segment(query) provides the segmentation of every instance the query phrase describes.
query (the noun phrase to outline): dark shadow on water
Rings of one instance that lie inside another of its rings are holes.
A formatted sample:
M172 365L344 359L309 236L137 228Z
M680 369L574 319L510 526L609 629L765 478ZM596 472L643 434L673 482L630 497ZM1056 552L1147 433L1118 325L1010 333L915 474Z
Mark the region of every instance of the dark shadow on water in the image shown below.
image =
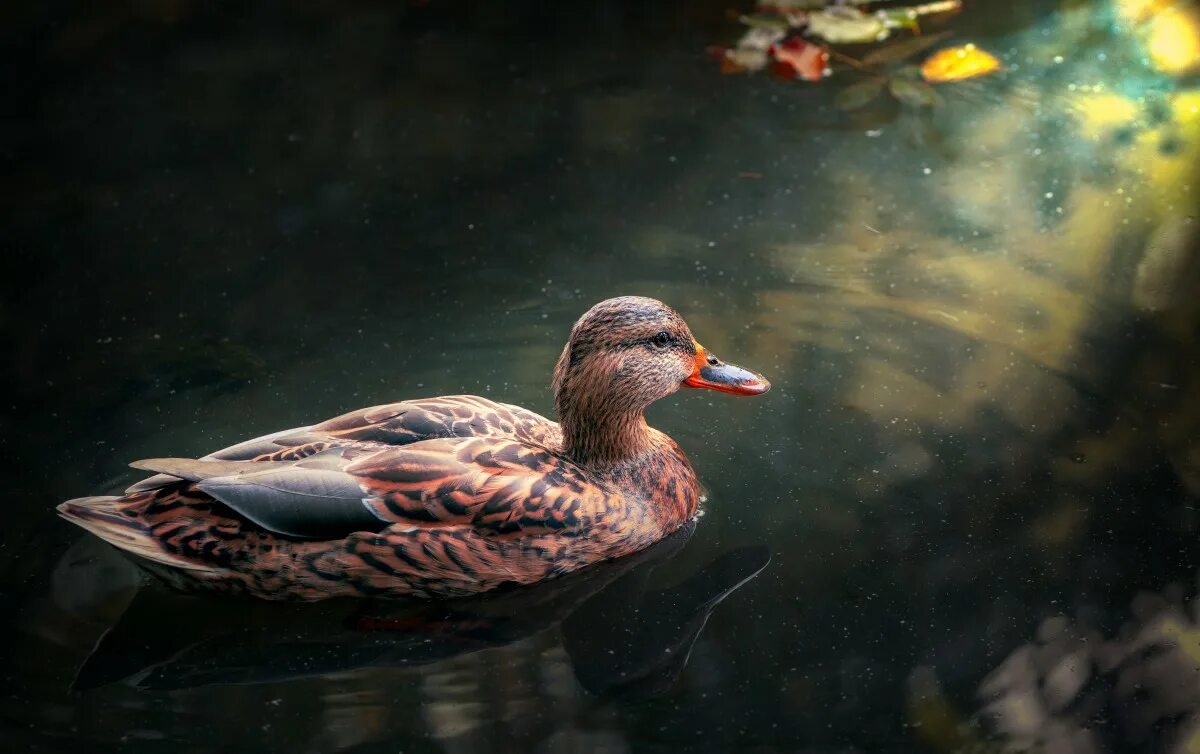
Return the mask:
M689 652L711 613L723 599L758 574L770 561L766 547L752 546L728 550L671 587L655 588L652 577L656 568L682 551L696 526L692 524L641 553L534 586L475 598L450 601L366 601L334 600L312 604L283 604L185 594L155 585L141 590L81 666L72 688L84 692L117 682L148 690L174 690L206 686L275 683L340 674L370 668L418 666L510 644L560 624L564 644L581 685L595 694L647 696L669 690L688 660Z

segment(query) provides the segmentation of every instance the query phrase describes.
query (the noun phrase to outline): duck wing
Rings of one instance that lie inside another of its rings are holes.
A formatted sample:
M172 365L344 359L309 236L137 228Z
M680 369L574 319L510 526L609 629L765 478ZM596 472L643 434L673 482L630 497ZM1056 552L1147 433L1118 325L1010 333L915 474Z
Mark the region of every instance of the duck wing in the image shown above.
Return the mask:
M252 461L275 461L298 460L333 447L360 445L405 445L435 438L456 437L511 437L543 445L555 443L560 436L557 424L531 411L512 405L499 403L478 396L462 395L406 401L359 409L311 426L303 426L263 435L208 454L199 460ZM177 477L167 474L157 474L126 488L125 495L157 488L178 481Z
M513 439L485 438L440 438L364 453L360 447L332 447L296 460L146 459L130 465L191 482L200 490L264 529L293 538L334 539L356 532L379 532L391 526L398 531L417 529L458 529L486 535L572 534L593 528L601 517L621 518L625 508L623 496L588 481L582 469L543 448Z
M543 445L552 443L559 437L557 424L533 412L514 405L500 403L478 396L460 395L399 402L357 410L310 427L312 432L341 439L395 445L405 445L435 438L476 437L512 438Z
M204 456L202 460L250 460L277 452L285 445L280 445L280 440L286 443L291 441L284 439L308 433L309 427L298 427L272 433L241 442L229 447ZM178 477L166 474L157 474L129 486L124 493L128 495L161 487L178 481Z
M483 437L433 439L359 458L346 469L368 493L364 503L376 516L402 526L421 528L464 527L484 535L521 535L559 533L570 536L625 517L626 508L623 496L590 480L582 468L540 446L512 439Z
M131 466L168 476L173 481L186 480L192 482L196 489L221 502L261 528L290 537L306 539L330 539L342 537L352 531L379 531L390 523L375 515L364 503L365 491L344 469L350 462L346 449L332 448L305 458L287 461L231 461L216 459L159 458L136 461Z

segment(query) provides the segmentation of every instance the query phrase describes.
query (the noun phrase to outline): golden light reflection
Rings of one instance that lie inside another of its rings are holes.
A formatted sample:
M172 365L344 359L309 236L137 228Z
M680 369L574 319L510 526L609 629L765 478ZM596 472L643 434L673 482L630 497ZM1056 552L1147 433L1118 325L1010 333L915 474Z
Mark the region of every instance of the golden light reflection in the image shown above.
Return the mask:
M1115 5L1118 16L1123 20L1129 22L1138 22L1144 20L1153 14L1158 13L1169 7L1174 0L1115 0Z
M1176 6L1162 10L1149 20L1147 45L1151 61L1155 68L1165 73L1179 75L1190 73L1200 69L1200 14L1195 9Z
M1125 244L1131 233L1150 234L1153 240L1142 253L1134 290L1112 300L1150 313L1169 309L1188 291L1184 268L1193 233L1187 209L1200 151L1200 92L1190 90L1151 99L1094 91L1072 95L1062 103L1072 113L1081 156L1094 148L1110 162L1106 180L1073 182L1067 189L1042 175L1042 148L1029 148L1012 159L995 160L1026 136L1032 117L1019 91L1003 106L977 111L960 149L960 161L929 173L923 196L978 230L980 240L954 239L912 217L890 225L869 173L846 168L830 178L832 192L841 197L842 234L821 242L779 246L774 253L780 268L815 288L763 294L763 326L853 360L855 372L840 397L842 405L875 419L883 432L915 425L952 430L973 424L984 411L999 412L1031 438L1052 435L1072 421L1075 389L1062 375L1078 375L1087 358L1098 296L1115 295L1111 279L1115 256L1129 253ZM1093 443L1080 445L1056 467L1063 479L1082 486L1098 483L1114 459L1135 459L1144 435L1114 429ZM1076 526L1068 511L1042 520L1036 535L1045 541L1062 542ZM940 358L954 364L954 379L931 379L923 366ZM1186 472L1192 440L1165 442ZM918 332L946 331L945 342L895 336L906 327ZM1013 468L1028 462L1027 449L1017 444L1005 449ZM1144 381L1168 384L1171 395L1181 388L1172 374L1154 374ZM953 356L958 337L972 343L970 359Z
M1080 135L1093 140L1107 136L1114 129L1127 124L1134 120L1138 111L1137 103L1130 99L1116 94L1101 94L1081 97L1075 105L1074 109L1079 121Z

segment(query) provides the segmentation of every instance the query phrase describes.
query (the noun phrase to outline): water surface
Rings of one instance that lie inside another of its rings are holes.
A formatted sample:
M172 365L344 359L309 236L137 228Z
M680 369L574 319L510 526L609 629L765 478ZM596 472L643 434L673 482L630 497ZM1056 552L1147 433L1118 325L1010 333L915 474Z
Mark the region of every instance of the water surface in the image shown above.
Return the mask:
M1200 479L1196 194L1200 89L1152 55L1164 22L1120 3L980 2L926 30L948 29L1001 57L1004 73L942 88L939 107L915 110L885 99L855 114L835 109L838 75L818 85L719 74L703 50L739 34L723 3L434 3L205 6L159 2L14 11L6 47L23 116L5 124L11 223L3 310L15 384L4 417L10 489L1 539L3 736L31 751L744 751L757 752L954 751L975 745L1079 752L1184 750L1200 728L1194 607ZM470 392L550 413L549 372L572 322L597 299L645 294L675 305L710 350L770 377L775 389L757 401L688 392L655 405L650 420L685 447L709 492L704 517L683 540L546 591L458 607L341 603L287 607L176 594L52 513L62 498L117 491L138 477L124 463L143 456L198 456L239 439L402 398Z

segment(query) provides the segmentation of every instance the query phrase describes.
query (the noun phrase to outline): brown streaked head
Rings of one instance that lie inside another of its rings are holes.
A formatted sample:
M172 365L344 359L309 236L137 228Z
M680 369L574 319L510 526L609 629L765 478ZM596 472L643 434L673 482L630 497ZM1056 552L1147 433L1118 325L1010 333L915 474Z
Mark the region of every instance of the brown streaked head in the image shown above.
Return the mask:
M609 417L636 416L640 422L641 413L653 402L678 390L682 386L706 388L737 395L755 395L768 391L769 383L759 375L722 362L697 343L683 318L670 307L655 299L629 296L605 300L592 307L575 324L555 368L553 384L557 411L568 437L606 425Z

